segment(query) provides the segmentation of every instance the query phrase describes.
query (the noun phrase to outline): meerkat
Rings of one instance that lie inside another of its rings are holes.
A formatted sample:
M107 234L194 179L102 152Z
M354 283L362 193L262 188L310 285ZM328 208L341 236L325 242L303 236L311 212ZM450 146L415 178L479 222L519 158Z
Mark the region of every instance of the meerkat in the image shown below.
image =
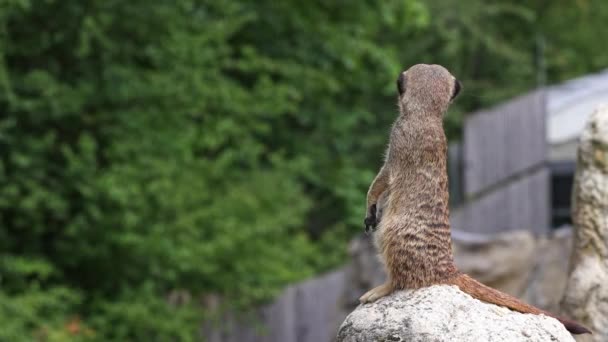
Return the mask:
M370 187L367 196L367 208L365 221L366 231L377 226L375 242L387 271L388 278L385 283L365 293L359 300L363 303L372 302L397 290L419 288L437 284L455 285L473 297L486 302L506 307L522 313L543 314L556 318L573 334L590 333L588 329L573 321L559 317L525 303L516 298L484 285L459 271L454 264L451 243L448 200L447 153L447 141L443 127L443 116L454 98L460 93L460 83L448 70L439 65L417 64L401 74L397 81L399 115L392 127L385 162ZM381 213L381 220L377 222Z

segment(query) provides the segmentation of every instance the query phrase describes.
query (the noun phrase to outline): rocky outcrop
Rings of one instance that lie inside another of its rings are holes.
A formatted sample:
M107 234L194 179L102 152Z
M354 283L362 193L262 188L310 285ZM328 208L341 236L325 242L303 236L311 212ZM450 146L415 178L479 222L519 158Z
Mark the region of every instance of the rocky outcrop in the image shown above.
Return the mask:
M410 342L441 341L509 341L575 341L562 324L555 319L542 315L523 314L477 300L453 286L443 285L434 286L412 291L399 291L370 304L361 305L347 317L339 330L336 342L406 341Z
M608 107L600 107L592 114L581 136L578 151L578 158L573 191L573 201L574 245L571 261L571 267L564 297L561 304L563 313L588 327L594 334L583 336L578 341L608 341Z

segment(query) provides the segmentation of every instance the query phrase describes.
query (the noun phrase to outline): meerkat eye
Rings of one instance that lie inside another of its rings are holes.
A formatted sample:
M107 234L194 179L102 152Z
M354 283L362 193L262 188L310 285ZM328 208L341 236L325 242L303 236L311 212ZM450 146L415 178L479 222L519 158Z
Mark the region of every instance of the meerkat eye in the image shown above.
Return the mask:
M454 79L454 87L452 95L450 100L453 100L460 92L462 87L461 82L456 79Z
M403 95L404 91L405 93L406 80L404 74L402 72L397 80L397 88L399 95Z

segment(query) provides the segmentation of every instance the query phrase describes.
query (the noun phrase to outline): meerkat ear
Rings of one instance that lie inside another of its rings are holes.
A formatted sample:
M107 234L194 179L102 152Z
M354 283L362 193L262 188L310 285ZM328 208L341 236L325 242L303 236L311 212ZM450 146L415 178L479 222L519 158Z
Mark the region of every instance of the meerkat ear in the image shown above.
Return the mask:
M452 95L450 100L452 100L457 97L457 96L460 92L462 87L461 83L459 80L455 79L454 82L454 87Z
M397 80L397 89L400 96L405 92L406 82L406 80L404 76L404 73L401 73Z

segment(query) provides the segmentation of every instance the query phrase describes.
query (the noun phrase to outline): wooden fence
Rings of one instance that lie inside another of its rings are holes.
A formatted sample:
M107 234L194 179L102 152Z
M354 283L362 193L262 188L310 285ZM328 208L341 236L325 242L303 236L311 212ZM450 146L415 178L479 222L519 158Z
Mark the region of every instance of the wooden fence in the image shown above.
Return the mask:
M317 278L289 287L272 303L250 313L241 315L225 314L217 321L203 324L202 332L203 340L207 342L328 342L334 340L339 326L348 313L343 302L347 290L348 266L339 270Z
M547 165L548 147L546 140L546 108L545 91L539 90L514 99L489 110L479 111L468 116L465 121L462 146L454 147L450 156L452 162L451 171L457 177L451 177L450 182L462 182L451 186L453 196L461 201L452 211L452 228L459 230L478 233L494 233L512 230L528 230L539 234L547 231L549 227L550 205L550 176ZM453 172L458 168L452 165L461 162L459 172Z

